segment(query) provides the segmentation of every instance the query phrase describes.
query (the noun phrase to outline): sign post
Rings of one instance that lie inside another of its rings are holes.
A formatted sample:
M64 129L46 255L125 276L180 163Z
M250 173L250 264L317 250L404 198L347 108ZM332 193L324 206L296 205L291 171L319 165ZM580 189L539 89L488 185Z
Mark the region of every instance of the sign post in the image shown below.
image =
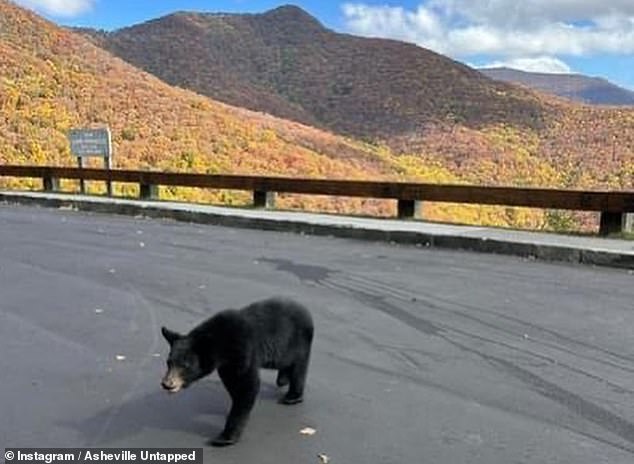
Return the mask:
M102 157L104 161L104 168L108 170L112 169L112 146L111 133L109 128L102 128L98 129L71 129L69 133L69 137L71 148L71 154L77 157L78 167L82 169L84 165L83 160L84 157ZM108 196L112 196L112 185L111 181L107 181L107 190ZM85 194L85 183L83 179L80 179L80 193Z

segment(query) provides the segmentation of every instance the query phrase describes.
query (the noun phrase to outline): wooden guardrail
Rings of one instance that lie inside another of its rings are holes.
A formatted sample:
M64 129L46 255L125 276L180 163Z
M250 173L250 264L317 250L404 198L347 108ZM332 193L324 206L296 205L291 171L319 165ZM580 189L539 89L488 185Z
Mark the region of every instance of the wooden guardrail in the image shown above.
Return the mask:
M59 179L70 179L133 183L140 184L140 198L145 199L157 199L158 185L222 189L248 190L253 192L254 207L274 207L275 193L285 193L344 196L389 199L398 200L398 217L403 218L413 218L417 213L419 202L426 201L541 208L600 212L600 234L604 235L631 229L634 214L634 191L583 191L533 188L491 187L463 185L445 185L421 183L372 181L309 179L263 176L217 175L127 170L82 169L65 167L0 165L0 176L28 178L41 178L45 192L59 190Z

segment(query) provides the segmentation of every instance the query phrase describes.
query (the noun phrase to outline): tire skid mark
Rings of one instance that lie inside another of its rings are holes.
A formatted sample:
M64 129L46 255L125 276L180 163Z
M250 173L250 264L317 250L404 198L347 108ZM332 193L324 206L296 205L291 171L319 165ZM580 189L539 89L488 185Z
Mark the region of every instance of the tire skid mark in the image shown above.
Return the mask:
M634 358L626 356L580 341L575 340L548 329L542 328L513 317L500 314L493 311L466 305L461 305L445 299L433 298L444 303L444 305L440 305L429 300L413 294L399 293L393 286L385 291L395 298L410 305L415 304L431 309L452 314L479 324L507 335L511 334L522 338L525 331L512 331L459 310L453 309L449 306L463 306L473 312L490 313L493 317L509 320L517 324L545 332L566 342L599 352L622 361L634 362ZM623 371L634 374L634 369L614 361L580 353L576 350L563 346L559 343L538 339L533 336L531 340L538 342L542 345L585 360L606 364ZM366 296L381 298L373 289L378 287L383 289L378 282L361 278L355 276L352 280L366 284L358 287ZM348 285L349 289L355 287Z
M24 317L18 313L13 312L3 308L0 308L0 312L10 319L12 319L28 327L37 331L50 339L60 343L65 346L85 355L88 349L91 353L95 353L93 348L77 342L71 339L66 337L61 334L41 325L30 319Z
M148 327L151 332L151 341L148 349L140 362L135 369L136 374L127 391L121 395L118 404L113 407L106 415L100 429L89 442L89 446L94 446L101 443L101 441L124 406L134 395L139 390L141 385L147 374L145 367L153 360L152 356L159 348L160 339L158 335L159 331L159 327L155 308L145 299L141 293L131 286L122 282L122 286L132 294L139 303L148 319L149 324L144 324L143 327Z
M328 270L320 274L319 279L314 279L315 283L327 289L345 294L405 324L426 335L438 337L462 351L473 354L483 359L497 370L507 374L520 381L541 396L561 405L574 414L608 432L616 435L628 442L634 444L634 424L602 407L541 377L534 373L507 360L484 353L457 341L450 335L459 335L497 346L543 360L623 392L634 393L633 391L585 370L562 363L553 358L524 349L499 340L494 340L448 325L421 318L398 305L390 302L389 298L418 307L423 305L430 309L451 314L482 326L508 337L510 330L450 307L460 306L452 302L423 298L418 295L375 280ZM532 341L575 358L606 364L625 372L632 373L633 369L612 360L602 359L576 351L559 343L533 339ZM560 337L556 332L543 330L543 332L560 338L563 342L571 343L623 361L627 358L591 345L580 343L569 338ZM301 265L285 262L283 266L277 266L279 270L293 273L293 266L298 269ZM634 454L634 449L593 436L594 438ZM515 318L504 318L523 327L530 325ZM576 433L584 433L559 422L557 426L571 429ZM420 377L410 375L406 377L417 382L421 381ZM468 308L484 313L480 308ZM271 264L281 264L270 259Z
M495 367L519 380L541 395L565 407L576 414L593 423L611 432L634 445L634 424L588 400L545 379L528 370L501 358L484 353L454 341L453 345L463 350L478 356Z
M483 401L478 400L477 403L495 410L510 414L528 418L542 424L555 427L589 439L634 455L634 446L629 446L586 431L580 430L570 425L554 421L542 416L518 408L514 408L489 401ZM409 381L424 388L430 388L441 393L455 397L468 402L472 402L475 400L459 391L448 388L446 385L426 380L414 375L401 372L397 372L334 353L326 353L332 358L363 370L373 372L391 378L398 378Z
M396 360L407 368L413 368L419 371L421 370L425 370L428 368L416 357L418 356L423 357L415 350L382 344L377 342L371 338L359 332L355 332L355 334L358 339L371 346L378 351L387 355Z
M491 344L544 361L551 365L555 365L608 386L617 392L622 393L634 394L634 390L605 379L586 370L572 366L556 359L500 340L496 340L479 335L454 327L439 323L431 323L416 316L395 305L386 303L385 297L360 290L355 287L347 287L343 284L335 285L329 283L324 285L331 289L349 293L354 298L359 299L370 306L386 314L399 320L405 324L428 335L437 335L451 343L450 339L440 334L440 332L458 334L484 343ZM537 340L541 344L578 358L609 365L617 369L630 373L634 373L634 369L629 368L600 359L592 357L583 356L576 352L556 346L552 347ZM483 325L508 335L507 331L494 325L484 323ZM423 327L431 325L436 329L437 333L430 333L430 330L419 330ZM467 319L480 323L477 318L466 316ZM436 306L440 311L445 308Z
M577 415L622 438L634 445L634 424L619 416L587 400L576 394L540 377L528 370L520 367L506 360L489 355L458 342L448 335L454 333L534 356L539 356L561 367L619 389L630 393L634 392L614 383L580 369L562 363L557 361L499 341L495 341L458 329L420 319L400 307L386 302L386 298L375 293L367 293L353 286L348 287L344 284L335 284L329 282L328 288L345 292L380 311L427 335L433 335L441 338L462 351L472 353L485 360L498 370L506 373L521 381L542 396L551 400L565 407ZM629 452L634 453L630 448ZM494 326L496 330L500 329Z

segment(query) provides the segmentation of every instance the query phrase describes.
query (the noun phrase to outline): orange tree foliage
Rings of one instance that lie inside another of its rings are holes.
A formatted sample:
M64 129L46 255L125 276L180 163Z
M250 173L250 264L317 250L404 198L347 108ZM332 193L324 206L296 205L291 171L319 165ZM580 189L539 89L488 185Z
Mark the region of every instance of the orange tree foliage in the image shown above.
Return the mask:
M71 127L109 126L114 133L115 167L189 172L259 174L322 178L410 180L427 182L579 188L633 189L634 109L595 108L558 102L540 129L491 122L475 128L447 121L426 127L415 143L398 152L381 145L365 143L267 115L225 105L188 91L174 88L106 53L76 34L59 28L11 4L0 0L0 163L74 165L66 135ZM595 216L512 208L437 204L424 204L424 217L429 220L543 229L582 228L592 226ZM394 215L394 203L385 201L285 195L279 199L280 207L371 215ZM161 196L166 199L235 204L244 204L249 198L246 192L224 192L162 187ZM39 188L39 181L0 180L3 186ZM136 195L136 186L117 185L117 194ZM92 192L103 192L103 185L91 184ZM75 188L75 183L65 182L66 188Z

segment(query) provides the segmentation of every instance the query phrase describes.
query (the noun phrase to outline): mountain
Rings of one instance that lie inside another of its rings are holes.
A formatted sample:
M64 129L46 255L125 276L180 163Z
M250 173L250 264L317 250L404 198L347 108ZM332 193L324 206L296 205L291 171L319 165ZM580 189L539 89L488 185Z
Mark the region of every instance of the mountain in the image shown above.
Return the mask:
M606 105L634 105L634 92L615 85L602 78L590 77L579 74L552 74L528 72L505 68L479 69L484 74L493 79L506 82L521 84L534 89L583 103Z
M96 43L123 59L171 84L189 89L225 102L312 125L368 142L386 144L394 154L414 155L416 163L399 172L420 174L422 164L430 160L467 182L490 184L595 187L615 186L632 189L632 173L628 170L634 155L634 109L582 105L489 78L480 72L418 46L391 40L365 38L332 32L299 7L283 6L261 14L228 14L180 12L112 32L84 31ZM413 159L400 157L396 160L400 165Z
M74 165L66 135L70 128L108 125L113 130L115 167L215 173L269 174L302 177L405 180L429 182L579 188L633 189L634 177L634 108L579 105L494 81L473 70L419 48L390 41L357 38L332 33L297 8L283 8L261 15L193 15L181 12L137 27L163 28L164 21L173 21L175 30L156 37L133 34L138 54L148 44L166 42L175 55L148 55L148 59L176 73L185 65L192 83L222 81L219 91L262 104L261 113L231 106L183 88L176 88L95 45L121 33L90 33L91 38L59 27L5 0L0 0L0 163ZM425 219L466 223L552 229L587 227L597 221L595 216L563 212L425 203ZM366 214L394 214L394 203L374 200L282 195L278 204L284 207ZM163 188L161 197L235 204L248 201L249 193L193 189ZM359 133L363 141L273 116L268 104L289 112L289 118L310 121L339 133ZM231 36L210 49L206 30L209 22L223 26L211 28L218 37ZM25 183L0 178L0 187L13 186L40 188L38 182ZM224 66L202 69L206 53ZM117 185L117 193L135 194L134 186ZM270 66L270 60L283 68L283 73ZM255 33L243 35L247 23ZM384 137L393 147L375 142ZM228 78L221 69L233 69Z
M115 146L114 167L182 171L286 175L307 177L382 178L396 174L392 165L361 144L320 130L220 103L187 90L175 88L113 56L83 37L53 24L36 15L5 0L0 0L0 163L74 165L66 135L71 127L111 126ZM231 202L247 200L248 194L166 188L161 192L165 196L199 200L213 199ZM303 197L282 203L309 207L318 204L313 199ZM320 207L346 209L334 200L330 202L321 199ZM0 178L0 185L17 184ZM129 186L119 192L133 192L133 186ZM370 202L369 209L380 211Z
M181 12L108 33L93 31L92 36L96 43L125 60L173 85L190 89L221 101L365 139L390 140L420 135L431 125L451 121L475 128L502 122L535 129L542 126L549 108L532 93L486 78L475 70L418 46L390 40L362 38L333 32L298 7L284 6L261 14L206 14Z

